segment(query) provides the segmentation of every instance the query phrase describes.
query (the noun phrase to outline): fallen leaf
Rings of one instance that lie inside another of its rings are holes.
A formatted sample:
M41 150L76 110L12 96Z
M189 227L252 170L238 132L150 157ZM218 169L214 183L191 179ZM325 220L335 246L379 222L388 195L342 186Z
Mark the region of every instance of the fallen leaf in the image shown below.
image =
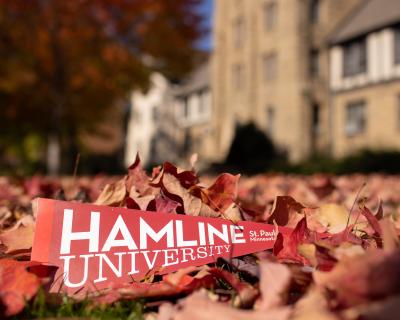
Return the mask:
M273 223L274 221L280 226L295 227L297 224L304 216L301 211L306 207L300 203L296 201L291 197L287 196L277 196L273 205L272 212L268 219L268 223Z
M380 221L379 222L380 228L382 231L383 250L390 252L398 248L399 246L399 238L396 232L396 230L393 222L390 218L386 218Z
M348 210L344 206L332 203L328 204L324 204L320 206L318 212L319 220L321 224L327 226L327 231L333 234L338 233L342 231L346 228L349 214Z
M134 162L128 169L128 174L125 183L126 189L129 195L137 191L140 196L145 196L154 193L153 188L150 184L150 179L147 175L143 168L142 169L140 158L138 153Z
M238 182L241 175L233 175L226 173L222 173L224 174L219 175L214 183L209 188L201 190L200 195L204 203L208 204L213 210L224 212L235 203L238 191Z
M171 319L178 320L198 320L221 319L239 320L243 319L250 320L288 320L291 312L291 307L283 307L266 311L261 311L239 310L229 306L229 305L222 303L214 302L208 298L206 291L199 291L189 296L180 303L179 309L177 308Z
M124 178L114 183L108 184L107 184L97 199L94 203L94 204L101 205L116 206L120 206L124 203L127 193L126 187L125 182L126 184L126 178Z
M330 290L334 293L334 299L339 307L349 307L370 301L384 298L391 295L400 293L400 278L397 273L400 269L400 250L389 252L377 249L371 249L362 256L358 255L354 257L346 258L337 263L331 272L320 272L318 271L314 273L314 279L317 285L324 287Z
M303 243L307 243L311 235L307 227L306 218L303 218L297 225L290 235L283 235L279 233L275 242L273 250L274 255L278 258L279 261L286 262L298 263L308 265L311 263L298 252L298 246Z
M227 271L220 269L216 268L212 268L207 271L214 276L227 282L233 288L234 288L237 294L234 301L234 305L245 307L248 307L252 305L258 296L259 294L258 290L254 288L249 284L245 282L240 280L237 276Z
M27 300L28 302L37 292L41 283L40 279L35 274L31 273L26 270L30 263L17 261L9 259L0 259L0 298L1 302L5 307L4 316L11 316L17 314L22 311Z
M309 290L296 304L293 311L291 318L293 320L307 320L311 319L326 320L340 320L341 318L333 313L329 309L329 305L328 300L323 291L319 289L314 287Z
M260 264L261 275L260 282L260 286L261 296L256 305L257 310L264 311L286 304L288 296L290 283L291 283L291 274L290 269L286 266L282 264L266 261L262 261Z
M346 319L353 320L363 319L364 320L390 320L399 318L400 312L400 296L396 296L392 297L382 300L357 306L343 311L342 314Z
M27 250L31 248L33 243L34 231L34 224L30 223L25 225L24 224L20 224L13 227L0 233L0 242L7 247L5 252L9 254L22 250Z

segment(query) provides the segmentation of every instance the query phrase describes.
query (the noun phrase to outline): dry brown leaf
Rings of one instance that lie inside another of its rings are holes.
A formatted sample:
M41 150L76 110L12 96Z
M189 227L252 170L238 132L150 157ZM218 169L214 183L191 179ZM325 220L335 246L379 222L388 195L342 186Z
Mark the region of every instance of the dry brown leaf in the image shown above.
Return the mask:
M286 265L272 262L268 261L262 261L260 264L260 269L261 275L260 284L261 298L257 302L256 306L257 310L264 311L269 310L276 307L284 305L287 301L288 294L289 288L291 281L291 274L290 270Z
M100 205L117 206L121 206L121 205L124 201L127 194L126 185L126 177L114 183L108 184L105 187L97 199L94 204Z
M291 308L289 307L284 307L272 309L268 311L253 311L236 309L226 304L212 301L208 298L206 291L198 291L188 297L182 301L180 309L173 315L171 319L178 320L200 320L219 319L240 320L244 319L249 320L285 320L289 319Z
M292 315L291 320L308 320L312 319L325 320L339 320L340 318L329 310L328 305L328 301L322 290L318 289L314 287L309 290L296 304Z

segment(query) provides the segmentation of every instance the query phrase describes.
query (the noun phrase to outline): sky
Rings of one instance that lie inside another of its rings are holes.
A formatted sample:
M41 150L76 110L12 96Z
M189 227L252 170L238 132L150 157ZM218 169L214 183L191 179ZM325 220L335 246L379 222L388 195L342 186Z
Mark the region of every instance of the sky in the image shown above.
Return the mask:
M203 4L200 6L199 11L206 16L205 23L204 21L205 27L207 27L208 28L210 32L198 42L197 47L203 50L211 50L212 46L211 28L212 26L212 18L213 0L203 0Z

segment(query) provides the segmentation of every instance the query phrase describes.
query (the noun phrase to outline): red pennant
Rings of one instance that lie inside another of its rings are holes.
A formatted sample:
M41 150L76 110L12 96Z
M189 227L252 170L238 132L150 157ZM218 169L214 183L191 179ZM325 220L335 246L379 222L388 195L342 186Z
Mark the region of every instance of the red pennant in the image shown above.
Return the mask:
M236 223L222 219L142 211L122 208L92 205L46 199L37 199L37 222L31 260L59 267L51 290L56 291L62 290L71 293L80 290L95 290L105 288L117 283L124 283L141 280L148 274L164 274L190 266L198 266L214 262L220 257L227 259L273 248L277 233L290 233L293 229L266 224L242 221Z

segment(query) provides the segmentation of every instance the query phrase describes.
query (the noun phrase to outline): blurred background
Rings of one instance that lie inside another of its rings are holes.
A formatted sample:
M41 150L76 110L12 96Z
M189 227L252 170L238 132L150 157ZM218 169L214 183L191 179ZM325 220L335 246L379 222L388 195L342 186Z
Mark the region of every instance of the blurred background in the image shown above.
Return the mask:
M148 168L166 161L187 165L192 154L198 153L197 167L205 171L235 171L249 174L270 171L309 173L316 172L336 173L382 171L393 173L400 171L400 0L75 0L71 1L51 0L0 0L0 174L27 175L38 173L53 175L92 174L100 173L120 174L134 161L137 153Z

